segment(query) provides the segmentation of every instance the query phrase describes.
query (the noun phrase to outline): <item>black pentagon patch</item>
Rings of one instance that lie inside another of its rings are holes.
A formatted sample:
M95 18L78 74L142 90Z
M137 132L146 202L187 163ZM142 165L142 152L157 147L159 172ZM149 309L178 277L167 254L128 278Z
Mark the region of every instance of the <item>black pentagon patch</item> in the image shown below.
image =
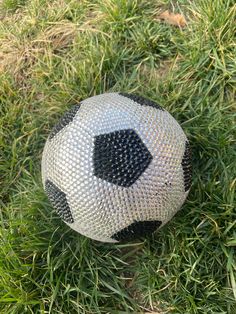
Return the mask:
M158 229L161 226L162 222L157 220L153 221L136 221L125 228L123 229L111 236L112 239L119 241L127 241L135 239L146 236L152 233Z
M189 190L191 185L192 173L191 156L191 150L190 145L188 141L186 141L185 146L185 151L182 160L181 164L182 164L183 171L184 181L185 192Z
M163 111L165 110L158 104L153 101L150 100L141 96L133 94L125 93L119 93L120 95L128 98L136 102L141 105L150 106Z
M45 190L52 205L56 210L58 214L65 222L69 223L73 223L74 221L66 198L66 194L59 189L56 185L49 180L46 180L45 186Z
M49 138L50 140L60 131L67 125L72 121L75 116L77 112L80 108L80 104L76 104L78 105L75 105L68 111L63 115L59 121L53 128L50 134L49 133Z
M131 129L125 129L95 136L94 143L93 161L94 165L94 175L102 179L119 186L129 187L136 181L149 165L152 159L152 156L136 132Z

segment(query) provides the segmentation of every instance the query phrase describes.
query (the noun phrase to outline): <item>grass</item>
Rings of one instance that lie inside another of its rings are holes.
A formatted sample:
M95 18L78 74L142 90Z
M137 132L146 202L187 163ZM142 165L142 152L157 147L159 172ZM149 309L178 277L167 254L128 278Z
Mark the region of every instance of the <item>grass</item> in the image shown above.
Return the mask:
M1 159L0 294L0 313L8 314L21 313L131 313L236 314L236 266L235 253L236 239L235 184L236 180L235 147L236 46L235 42L236 24L236 6L234 0L162 1L139 1L111 0L97 1L57 0L53 1L37 0L3 0L0 5L0 109ZM188 199L183 208L168 225L148 239L133 243L115 245L98 243L75 233L60 220L50 206L42 188L40 173L40 163L43 146L51 128L63 112L73 104L84 98L108 91L120 91L133 92L150 98L161 104L180 122L190 140L193 152L193 185ZM182 29L160 22L156 16L165 9L184 14L188 21L187 27Z

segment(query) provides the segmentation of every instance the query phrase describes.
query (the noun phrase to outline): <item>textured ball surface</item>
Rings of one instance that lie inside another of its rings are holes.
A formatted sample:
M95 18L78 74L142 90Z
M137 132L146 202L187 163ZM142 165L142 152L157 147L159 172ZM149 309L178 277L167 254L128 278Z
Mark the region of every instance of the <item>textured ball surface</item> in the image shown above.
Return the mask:
M182 129L175 119L165 110L157 104L149 100L139 96L123 93L108 93L89 98L74 106L61 119L53 129L45 145L42 160L42 177L44 187L50 201L62 219L74 229L84 235L97 240L107 242L114 242L138 238L153 232L168 222L184 203L190 188L191 180L191 156L189 143Z

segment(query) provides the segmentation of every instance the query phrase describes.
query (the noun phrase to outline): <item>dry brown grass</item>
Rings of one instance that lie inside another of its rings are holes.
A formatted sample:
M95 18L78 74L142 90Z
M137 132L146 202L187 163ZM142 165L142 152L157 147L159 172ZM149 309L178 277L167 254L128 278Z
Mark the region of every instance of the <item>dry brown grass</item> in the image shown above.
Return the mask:
M145 64L141 64L138 68L139 72L139 76L148 78L149 81L154 82L156 81L157 82L163 81L173 74L174 73L172 72L177 70L177 62L179 59L179 57L174 58L176 59L172 59L170 60L168 59L161 62L160 62L159 66L155 67L151 67Z
M82 32L101 32L99 29L99 23L103 18L103 13L95 11L88 7L85 11L80 20L75 22L64 19L70 12L72 6L77 4L77 0L68 2L64 0L48 2L44 7L39 9L37 12L28 7L17 10L14 14L6 13L0 16L0 74L8 72L15 77L18 82L22 80L20 79L29 75L30 69L38 58L49 55L61 53L66 48L73 44L75 39ZM26 29L36 29L35 33L28 35ZM85 3L87 1L81 1L81 6ZM47 21L43 22L47 15Z
M8 33L0 42L0 74L6 72L10 72L16 79L19 82L22 76L26 78L31 68L39 57L41 58L48 55L55 54L60 54L63 50L71 45L73 45L74 41L80 32L99 32L92 23L87 21L81 25L66 21L60 21L62 22L49 23L48 27L41 31L35 38L31 39L24 38L24 40L19 40L19 38L12 33Z

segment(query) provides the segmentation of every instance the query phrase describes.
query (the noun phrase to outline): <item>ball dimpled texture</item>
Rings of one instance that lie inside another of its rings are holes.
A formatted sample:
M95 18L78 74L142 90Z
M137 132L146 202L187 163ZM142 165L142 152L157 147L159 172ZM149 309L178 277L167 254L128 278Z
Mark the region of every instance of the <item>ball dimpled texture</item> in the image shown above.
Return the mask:
M65 114L51 132L44 148L42 160L42 177L44 188L51 203L61 218L72 228L82 234L93 239L106 242L115 242L134 239L145 236L163 226L180 209L186 198L190 188L191 176L190 145L182 129L176 120L165 110L160 106L152 101L136 95L123 93L107 93L89 98L74 106Z

